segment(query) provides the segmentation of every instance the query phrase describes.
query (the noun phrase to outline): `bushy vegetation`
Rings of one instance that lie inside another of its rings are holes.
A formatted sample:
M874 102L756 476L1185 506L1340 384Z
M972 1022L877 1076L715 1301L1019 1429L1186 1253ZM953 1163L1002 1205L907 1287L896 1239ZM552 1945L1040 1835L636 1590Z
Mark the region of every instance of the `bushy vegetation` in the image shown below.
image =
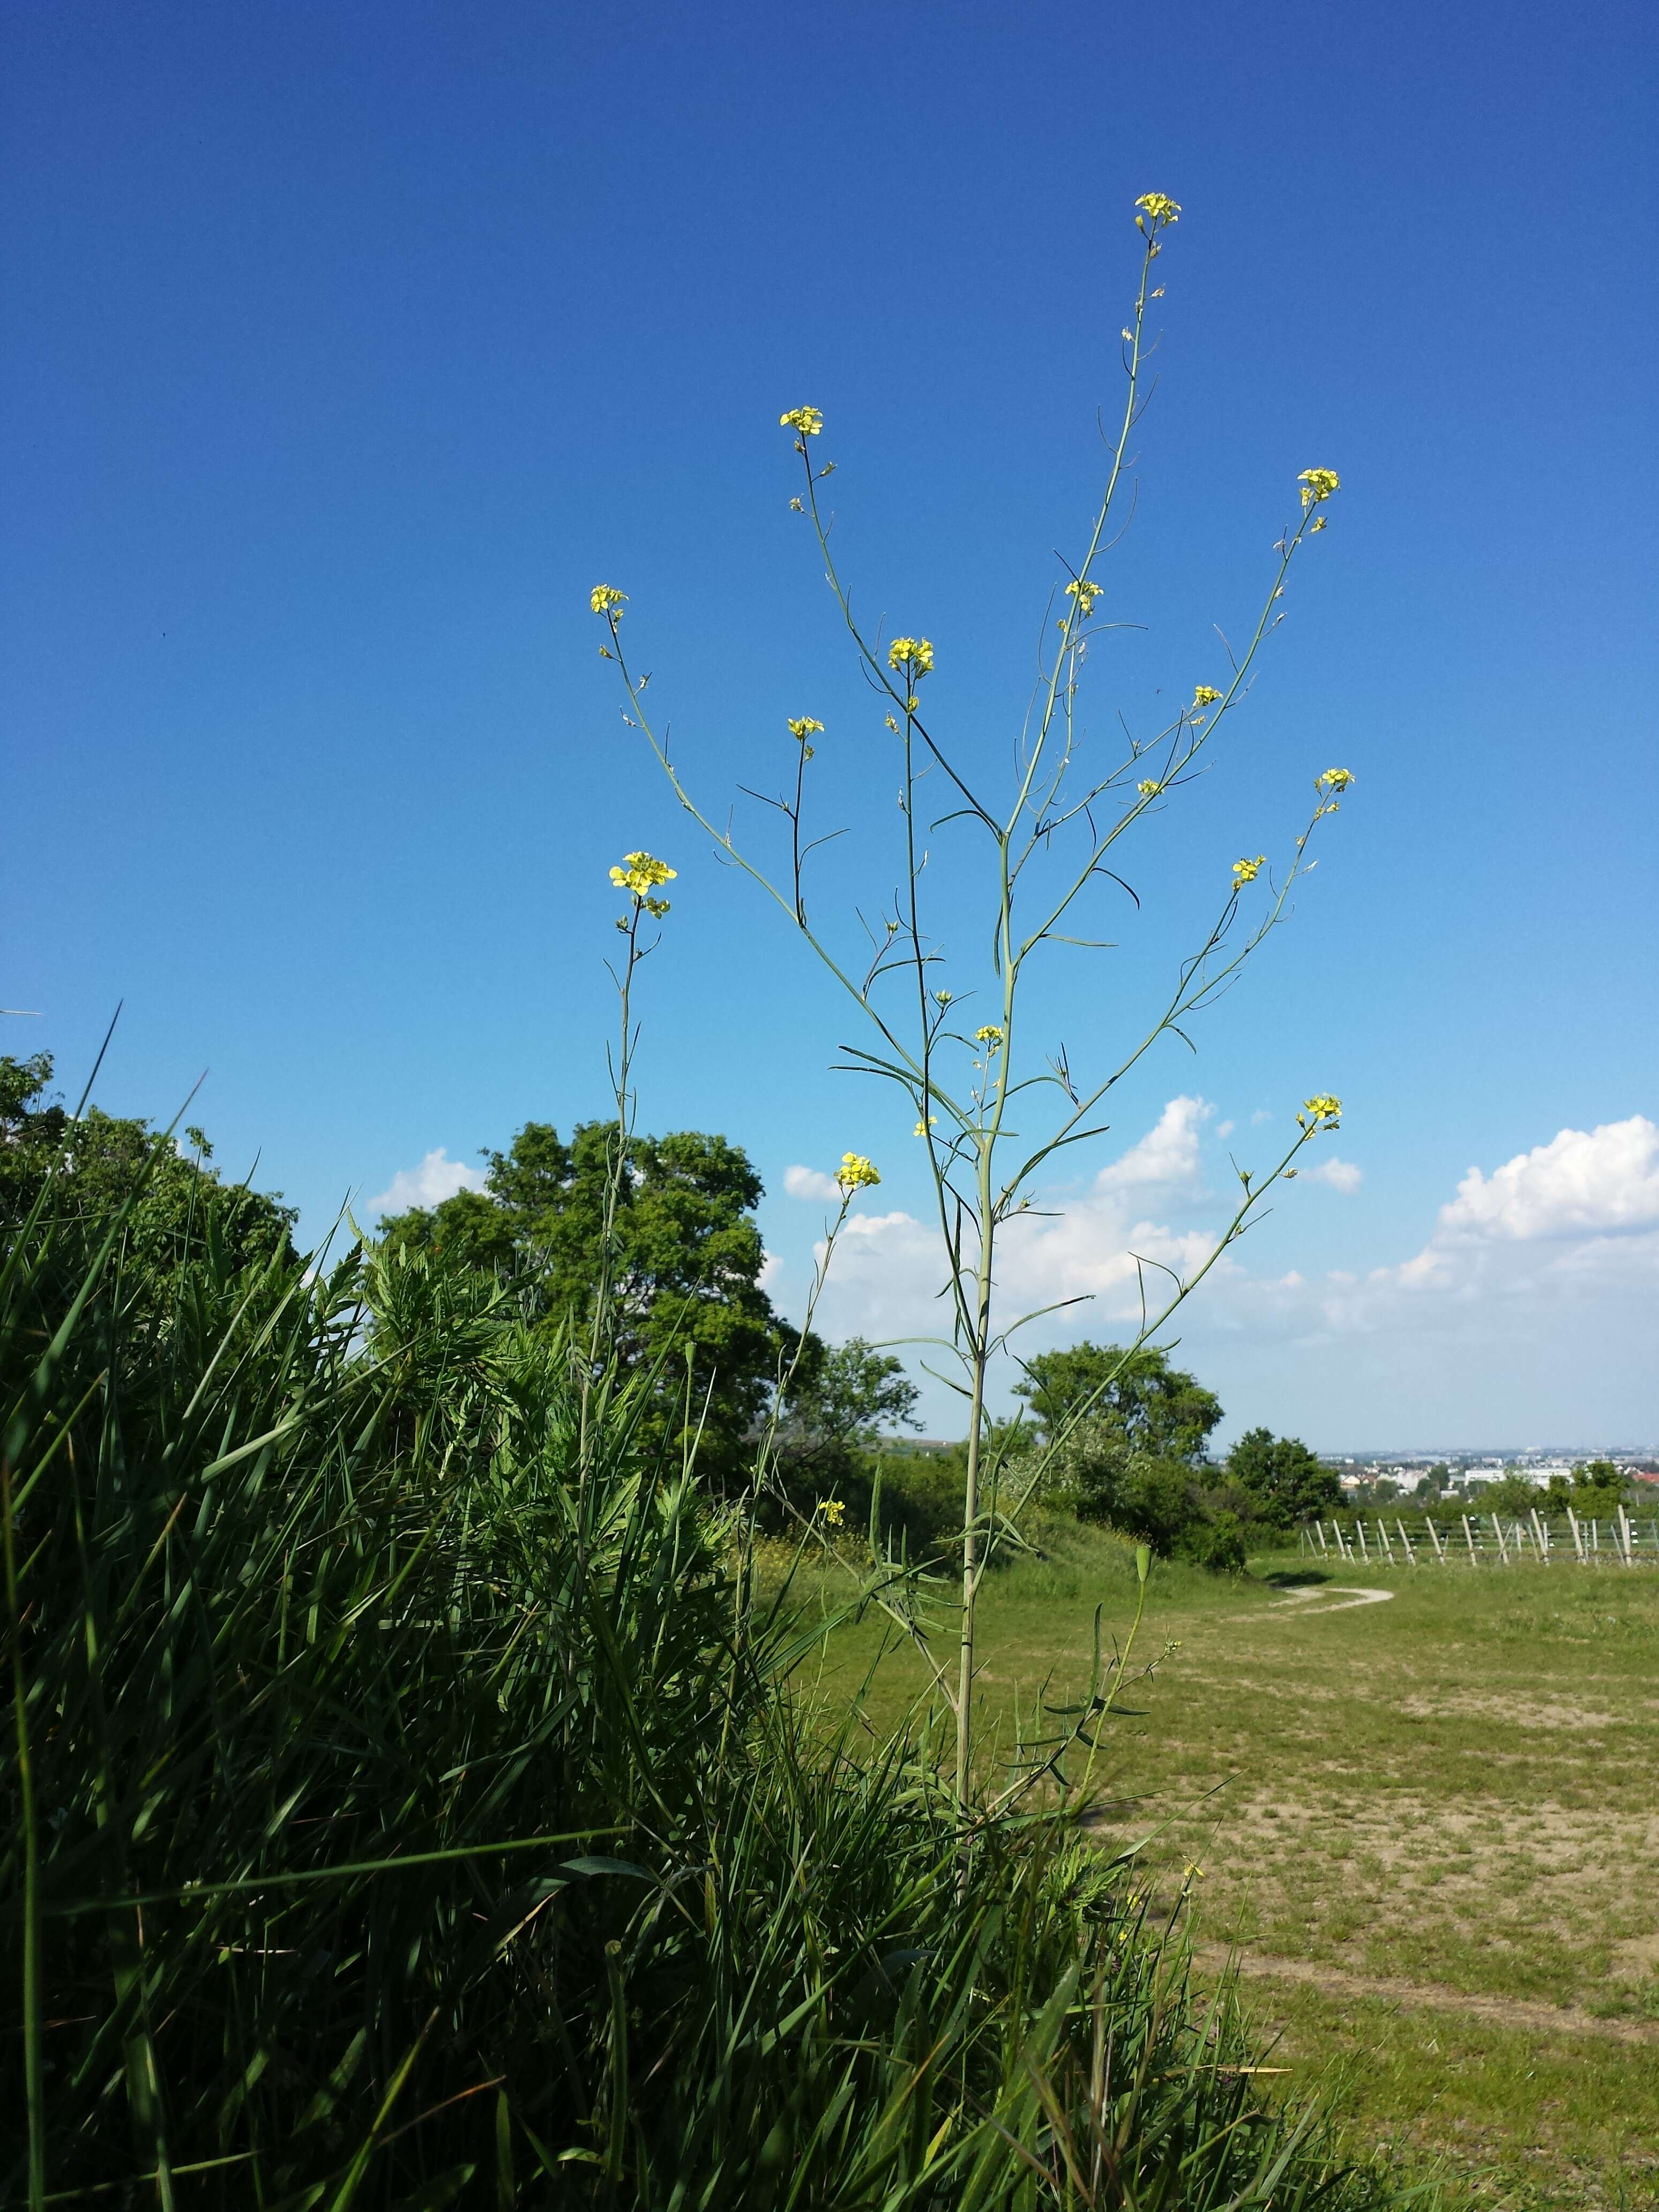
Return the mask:
M1340 1480L1303 1442L1258 1427L1245 1432L1220 1465L1207 1458L1207 1440L1224 1417L1220 1401L1158 1347L1145 1343L1128 1347L1085 1342L1028 1358L1016 1394L1027 1402L1033 1422L1031 1455L1046 1455L1045 1482L1050 1501L1069 1504L1083 1518L1149 1544L1162 1557L1179 1556L1221 1572L1242 1572L1249 1547L1272 1540L1340 1498Z
M404 1239L313 1271L278 1236L239 1239L245 1196L194 1166L188 1230L158 1258L150 1209L169 1206L177 1157L163 1139L106 1194L81 1180L88 1146L66 1121L47 1177L7 1219L0 1314L6 1429L3 1510L10 1694L0 1892L13 2002L1 2100L5 2201L283 2208L570 2203L660 2208L1371 2205L1389 2201L1382 2177L1342 2167L1318 2121L1273 2108L1231 2001L1200 2005L1115 1863L1061 1809L962 1826L922 1711L884 1741L799 1692L797 1608L750 1600L741 1522L653 1423L660 1367L608 1371L608 1389L500 1277Z

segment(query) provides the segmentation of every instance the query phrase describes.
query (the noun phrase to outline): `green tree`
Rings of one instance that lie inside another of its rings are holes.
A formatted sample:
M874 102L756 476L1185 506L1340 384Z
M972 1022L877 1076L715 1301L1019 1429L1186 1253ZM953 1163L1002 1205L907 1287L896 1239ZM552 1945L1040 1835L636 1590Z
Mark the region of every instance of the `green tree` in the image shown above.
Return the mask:
M854 1451L873 1447L883 1432L900 1425L920 1427L914 1413L919 1394L897 1358L876 1351L863 1339L855 1336L839 1346L825 1347L811 1340L797 1376L795 1390L781 1425L779 1449L787 1463L816 1474L844 1466Z
M1334 1469L1325 1465L1301 1439L1274 1436L1269 1429L1261 1425L1246 1431L1234 1446L1227 1459L1227 1474L1249 1494L1261 1519L1284 1530L1338 1504L1340 1498L1340 1481Z
M1498 1480L1486 1486L1481 1496L1481 1504L1491 1511L1523 1517L1530 1511L1546 1504L1548 1494L1522 1472L1512 1468Z
M94 1107L76 1117L51 1093L53 1059L45 1053L23 1060L0 1055L0 1231L15 1232L43 1193L64 1267L71 1268L131 1200L126 1229L127 1279L134 1286L198 1255L212 1237L233 1270L281 1255L293 1259L290 1233L296 1214L275 1195L255 1192L245 1183L226 1184L209 1164L213 1150L199 1128L185 1131L186 1151L143 1119L112 1116Z
M1178 1462L1195 1469L1202 1464L1207 1437L1224 1417L1220 1401L1190 1374L1172 1367L1166 1352L1147 1344L1128 1351L1086 1340L1071 1347L1035 1355L1024 1363L1024 1378L1015 1386L1015 1395L1027 1401L1042 1443L1053 1442L1074 1416L1099 1423L1133 1454Z
M610 1249L612 1349L625 1369L661 1366L655 1426L675 1438L702 1430L703 1466L722 1481L736 1480L744 1462L744 1441L761 1417L793 1335L759 1285L765 1254L754 1214L763 1185L744 1152L721 1136L690 1131L629 1139ZM617 1139L615 1122L578 1123L567 1143L551 1125L527 1122L506 1152L489 1152L485 1189L386 1219L380 1235L387 1244L452 1252L506 1277L538 1308L545 1324L584 1331L605 1262L605 1207Z
M1570 1496L1565 1500L1579 1516L1593 1518L1614 1516L1624 1494L1624 1478L1616 1463L1603 1459L1579 1464L1573 1468Z

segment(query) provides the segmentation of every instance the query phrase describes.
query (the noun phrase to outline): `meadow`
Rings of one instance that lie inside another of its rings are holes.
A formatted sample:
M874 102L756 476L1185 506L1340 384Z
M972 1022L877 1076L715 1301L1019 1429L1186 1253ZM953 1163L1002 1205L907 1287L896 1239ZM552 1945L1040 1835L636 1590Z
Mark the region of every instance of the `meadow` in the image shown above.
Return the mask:
M1160 1913L1185 1905L1201 1969L1215 1976L1234 1960L1288 2081L1305 2092L1334 2083L1352 2139L1444 2172L1449 2205L1634 2206L1659 2203L1659 1574L1604 1563L1359 1569L1287 1553L1255 1557L1243 1578L1157 1564L1131 1674L1150 1657L1152 1675L1125 1686L1096 1833L1114 1849L1139 1844L1146 1889ZM983 1602L981 1692L987 1724L1008 1739L1042 1699L1062 1707L1085 1679L1097 1604L1121 1636L1134 1610L1132 1557L1110 1537L1059 1522L1043 1531L1042 1553L991 1577ZM886 1641L871 1621L830 1638L821 1662L827 1693L856 1682L878 1729L921 1686L914 1656Z

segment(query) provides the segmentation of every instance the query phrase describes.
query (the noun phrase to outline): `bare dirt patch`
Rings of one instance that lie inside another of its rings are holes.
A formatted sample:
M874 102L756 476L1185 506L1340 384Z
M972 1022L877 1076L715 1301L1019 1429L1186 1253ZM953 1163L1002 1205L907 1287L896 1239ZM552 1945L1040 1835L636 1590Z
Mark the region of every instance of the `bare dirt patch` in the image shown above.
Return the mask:
M1659 2025L1602 2017L1578 2008L1465 1992L1447 1986L1402 1978L1370 1976L1310 1960L1289 1959L1245 1950L1230 1952L1214 1945L1203 1945L1194 1953L1201 1965L1216 1971L1233 1970L1241 1976L1304 1983L1329 1996L1381 2001L1413 2009L1453 2013L1534 2033L1585 2033L1628 2044L1659 2045Z

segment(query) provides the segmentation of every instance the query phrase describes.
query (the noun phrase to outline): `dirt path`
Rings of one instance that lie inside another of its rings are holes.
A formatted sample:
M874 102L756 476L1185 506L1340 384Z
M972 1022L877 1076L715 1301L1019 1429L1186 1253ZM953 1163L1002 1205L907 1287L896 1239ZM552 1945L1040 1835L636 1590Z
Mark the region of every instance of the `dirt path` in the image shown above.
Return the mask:
M1328 1994L1380 2000L1408 2008L1458 2014L1503 2026L1546 2033L1579 2033L1636 2045L1659 2045L1659 2024L1602 2018L1577 2008L1462 1992L1442 1984L1390 1977L1370 1977L1319 1962L1267 1955L1249 1950L1230 1951L1218 1945L1200 1945L1194 1954L1202 1966L1219 1972L1230 1964L1243 1978L1291 1981L1311 1985Z
M1275 1611L1292 1607L1299 1608L1304 1618L1393 1600L1395 1593L1393 1589L1323 1584L1289 1589L1267 1609ZM1334 1605L1318 1602L1328 1596L1341 1600Z

